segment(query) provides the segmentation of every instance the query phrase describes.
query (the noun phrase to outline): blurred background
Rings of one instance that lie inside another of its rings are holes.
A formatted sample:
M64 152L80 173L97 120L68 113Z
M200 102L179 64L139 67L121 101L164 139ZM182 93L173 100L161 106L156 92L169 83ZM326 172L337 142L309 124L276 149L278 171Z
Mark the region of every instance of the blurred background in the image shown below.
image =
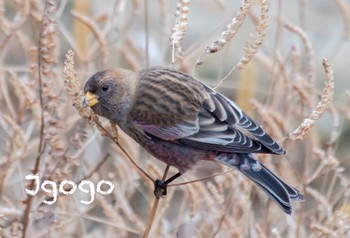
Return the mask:
M56 1L26 0L0 1L0 237L47 237L141 237L145 231L149 214L154 200L152 182L142 176L110 138L101 135L96 128L79 115L67 93L70 89L65 86L64 64L68 50L73 50L76 76L81 89L89 76L102 69L120 67L136 70L158 65L169 66L188 73L214 87L236 102L245 111L259 122L288 151L288 155L282 157L267 155L260 156L261 161L285 181L302 191L306 202L294 203L292 216L286 215L261 191L242 175L234 171L189 184L170 187L166 198L160 200L149 237L350 237L350 178L349 174L350 164L350 112L350 2L346 0L301 0L297 1L271 0L265 18L267 29L261 20L261 1L251 1L241 26L236 29L234 37L215 53L204 54L206 47L217 41L235 17L249 1L208 0L176 1L154 0ZM42 202L56 198L48 186L47 192L40 189L35 196L28 195L26 189L35 188L25 177L32 173L38 174L41 184L45 179L58 184L67 179L78 184L85 178L96 186L101 179L111 181L115 187L111 195L95 194L94 201L89 205L82 204L81 200L90 200L91 187L87 193L77 189L73 195L60 195L51 206ZM331 95L329 87L323 92L327 78L321 61L327 58L334 73L334 99L321 117L302 139L298 140L290 135L314 112L321 98ZM154 179L162 177L165 165L153 158L119 130L118 141L131 157ZM186 17L183 23L186 27L181 45L184 54L172 65L172 45L170 39L176 22L185 9ZM219 174L227 169L215 163L206 162L181 177L177 182L184 182ZM248 63L233 71L224 82L220 82L250 50L255 49ZM110 126L102 118L103 125ZM170 174L177 173L172 168Z

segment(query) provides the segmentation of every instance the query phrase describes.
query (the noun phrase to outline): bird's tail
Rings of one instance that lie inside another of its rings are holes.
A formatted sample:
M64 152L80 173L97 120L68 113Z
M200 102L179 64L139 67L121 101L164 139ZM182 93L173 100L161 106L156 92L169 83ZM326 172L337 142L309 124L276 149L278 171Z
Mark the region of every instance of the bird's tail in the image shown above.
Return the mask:
M257 160L254 154L243 154L245 153L234 154L222 153L217 156L215 160L219 161L219 162L229 166L238 168L240 171L248 177L256 184L266 192L280 207L286 214L291 214L292 210L291 200L298 201L304 200L303 195L296 189L288 185L279 178Z

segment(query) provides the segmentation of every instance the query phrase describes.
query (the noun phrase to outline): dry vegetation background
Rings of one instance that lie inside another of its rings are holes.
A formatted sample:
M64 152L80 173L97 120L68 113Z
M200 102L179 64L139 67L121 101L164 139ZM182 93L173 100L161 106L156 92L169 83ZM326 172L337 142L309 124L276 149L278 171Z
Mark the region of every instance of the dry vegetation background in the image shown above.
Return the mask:
M233 69L235 69L217 89L233 99L249 114L256 118L272 136L282 143L289 153L283 157L266 155L260 156L264 163L289 183L300 189L307 199L302 203L294 203L294 213L290 216L286 215L255 186L235 171L194 183L170 187L166 198L160 200L149 237L350 237L350 147L350 82L350 4L348 0L251 1L205 0L179 1L180 7L176 7L177 1L155 0L145 2L140 0L78 1L0 0L0 237L38 237L139 237L143 235L154 199L152 181L142 176L130 162L121 147L154 179L162 176L166 166L152 158L122 132L118 135L119 147L76 112L82 99L79 92L88 77L98 70L111 67L123 67L135 70L155 65L171 65L174 51L175 68L189 72L214 87ZM34 172L38 174L41 180L51 180L58 183L66 179L78 182L85 178L97 184L101 180L110 180L115 186L113 193L105 196L98 194L91 205L81 204L80 199L89 200L89 195L77 191L72 195L61 195L53 205L42 204L43 199L50 200L51 194L41 191L36 196L28 196L25 189L34 186L24 177ZM228 170L214 163L203 163L198 169L183 176L177 182L189 181L220 173ZM73 65L71 53L64 69L64 64L69 48L75 52ZM79 110L82 116L89 117L92 112ZM108 129L112 137L116 137L115 130ZM106 121L100 122L108 128ZM199 57L202 64L197 66ZM170 174L177 172L171 168Z

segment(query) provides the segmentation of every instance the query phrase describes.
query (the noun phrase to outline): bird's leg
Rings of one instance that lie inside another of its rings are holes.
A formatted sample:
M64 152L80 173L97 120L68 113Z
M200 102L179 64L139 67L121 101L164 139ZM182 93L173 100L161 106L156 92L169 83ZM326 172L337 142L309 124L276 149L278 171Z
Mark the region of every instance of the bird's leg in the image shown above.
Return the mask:
M167 188L168 184L175 180L177 178L181 176L182 175L179 171L178 173L174 175L168 179L164 181L165 180L162 180L156 179L154 182L155 187L154 192L154 194L158 199L167 195Z

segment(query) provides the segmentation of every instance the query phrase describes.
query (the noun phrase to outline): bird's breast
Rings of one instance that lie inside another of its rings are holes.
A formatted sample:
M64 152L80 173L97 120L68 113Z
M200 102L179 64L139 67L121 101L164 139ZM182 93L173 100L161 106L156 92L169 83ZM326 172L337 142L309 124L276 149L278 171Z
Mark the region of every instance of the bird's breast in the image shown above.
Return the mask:
M167 141L156 138L146 134L145 132L137 130L136 128L128 127L125 132L131 137L147 151L154 156L154 157L167 164L176 167L180 172L184 172L192 168L198 161L205 160L211 160L214 158L213 154L209 151L198 150L191 147L187 147L179 144L173 141Z

